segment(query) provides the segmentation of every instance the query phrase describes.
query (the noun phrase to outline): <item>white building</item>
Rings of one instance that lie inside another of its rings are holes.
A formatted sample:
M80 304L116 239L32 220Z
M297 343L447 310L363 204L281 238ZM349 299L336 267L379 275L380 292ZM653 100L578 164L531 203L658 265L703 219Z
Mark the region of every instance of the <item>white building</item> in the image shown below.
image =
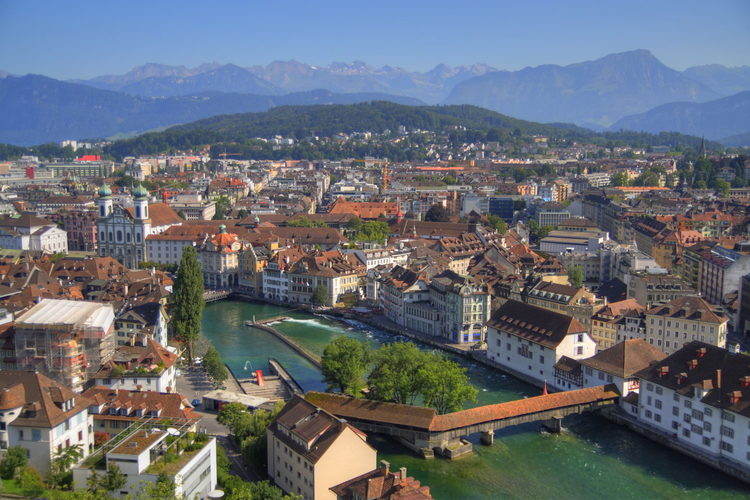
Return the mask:
M570 316L514 300L509 300L493 313L487 324L487 357L501 366L503 370L540 385L545 381L552 382L555 377L555 364L564 356L574 360L581 360L596 353L596 343L584 326L576 319Z
M268 475L284 492L302 496L303 500L335 500L336 496L328 489L334 486L372 470L377 458L376 450L369 445L364 434L342 420L306 401L302 397L295 395L267 428Z
M648 343L669 354L693 341L698 341L722 348L726 347L728 319L704 299L696 296L685 296L645 311L646 335Z
M52 222L35 216L25 212L19 218L4 217L0 219L0 247L14 249L44 251L52 253L67 253L68 247L67 231L59 228Z
M155 391L162 393L174 392L176 384L177 355L148 337L141 337L136 341L135 337L131 337L131 343L121 346L116 350L113 358L107 361L93 377L96 386L104 386L116 389Z
M91 467L96 467L99 474L106 474L107 469L113 465L117 465L121 473L127 475L127 482L121 490L113 492L114 498L123 499L138 491L148 483L156 483L160 473L169 465L169 476L175 481L175 497L184 499L207 498L208 493L216 488L217 480L216 449L216 439L202 434L195 435L195 442L188 447L199 449L188 451L183 443L183 450L178 450L179 441L192 439L187 433L172 429L178 439L171 443L166 442L171 433L166 430L141 428L137 424L127 437L117 444L100 448L97 452L105 456L105 465L83 465L73 469L73 477L76 491L86 488L88 478L92 471ZM165 463L167 457L173 458L173 462Z
M86 458L93 450L93 419L88 413L89 400L81 395L41 374L25 371L14 371L2 370L0 374L0 443L0 448L5 449L11 446L21 446L26 449L30 465L43 474L49 470L51 460L57 451L76 445L80 445L80 450Z
M662 361L636 373L642 383L638 403L631 408L638 421L660 431L680 443L690 446L691 454L698 453L712 459L723 458L742 468L746 473L750 472L750 454L747 449L750 438L750 413L747 402L750 397L750 356L742 354L731 354L721 348L697 341L691 342Z

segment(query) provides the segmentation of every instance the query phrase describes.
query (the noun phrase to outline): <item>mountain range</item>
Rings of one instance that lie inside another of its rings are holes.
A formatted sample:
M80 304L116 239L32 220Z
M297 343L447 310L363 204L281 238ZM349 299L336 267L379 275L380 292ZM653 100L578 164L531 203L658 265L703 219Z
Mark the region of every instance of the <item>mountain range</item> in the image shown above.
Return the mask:
M27 75L22 77L8 76L0 80L0 142L21 145L31 145L45 142L75 139L126 136L218 115L262 111L284 105L345 104L386 99L408 105L424 105L421 101L408 97L391 96L375 93L336 94L323 90L293 93L278 96L213 92L203 92L188 96L157 98L136 96L64 82L37 75Z
M514 71L501 71L484 64L453 67L443 64L423 73L390 66L375 68L362 61L317 67L295 61L275 61L265 66L242 67L214 62L191 68L150 63L122 75L106 75L87 80L58 81L50 79L19 77L0 71L0 141L30 141L67 139L132 134L194 120L214 114L259 111L291 101L295 104L327 102L361 102L365 97L409 104L472 104L525 120L550 123L570 123L600 131L611 128L647 126L642 115L658 107L659 121L648 121L649 130L685 130L686 120L681 106L659 107L672 103L703 104L701 115L714 118L692 121L690 132L715 138L738 136L749 131L742 120L731 116L721 118L721 113L733 113L736 109L717 100L750 89L750 67L728 68L718 65L697 66L680 72L667 67L646 50L635 50L567 66L545 65ZM162 100L158 104L143 98ZM9 117L8 111L21 114ZM97 133L95 123L103 126Z

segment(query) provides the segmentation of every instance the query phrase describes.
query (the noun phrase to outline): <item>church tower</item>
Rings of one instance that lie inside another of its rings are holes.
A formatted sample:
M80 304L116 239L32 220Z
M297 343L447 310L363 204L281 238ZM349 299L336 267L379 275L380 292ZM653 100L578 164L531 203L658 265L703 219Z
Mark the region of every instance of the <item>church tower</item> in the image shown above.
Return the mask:
M134 196L134 204L135 220L149 219L148 210L148 191L140 184L133 192Z
M104 183L98 191L99 197L98 202L98 206L99 212L98 215L100 219L106 217L112 213L113 201L111 197L113 191Z

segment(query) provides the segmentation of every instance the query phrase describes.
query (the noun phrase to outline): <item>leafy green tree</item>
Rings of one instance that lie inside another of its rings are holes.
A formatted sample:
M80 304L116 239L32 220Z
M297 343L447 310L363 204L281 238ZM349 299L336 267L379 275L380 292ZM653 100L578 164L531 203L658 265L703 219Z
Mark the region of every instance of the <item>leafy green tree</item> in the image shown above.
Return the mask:
M65 448L57 449L50 463L50 469L48 475L48 482L54 487L60 485L67 477L71 475L71 469L83 456L83 448L81 444L77 443Z
M542 239L546 237L549 233L550 232L554 230L554 226L546 225L539 228L537 236L537 241Z
M26 467L28 463L28 459L26 455L27 451L23 446L18 445L10 447L6 450L5 454L0 462L0 478L5 479L12 479L16 471Z
M425 221L432 222L449 222L449 217L445 208L445 207L439 204L433 204L425 215Z
M435 408L440 415L461 410L464 402L471 401L476 402L477 390L470 383L468 378L465 374L466 370L456 363L436 355L437 360L424 370L425 375L424 380L423 394L425 406Z
M107 471L103 478L101 485L101 489L107 492L114 492L123 488L127 481L127 476L122 473L118 465L114 464L109 464L107 470Z
M386 222L378 221L368 221L363 224L359 234L359 240L382 243L390 237L390 228Z
M659 177L657 173L651 171L647 171L643 173L633 181L633 186L658 187L660 183Z
M347 229L351 230L352 232L357 233L362 229L363 224L361 220L357 217L355 216L350 219L347 224Z
M238 211L238 218L241 219L247 218L249 214L248 215L248 211L244 208L243 208Z
M312 294L311 301L314 305L321 306L327 304L329 298L328 287L321 283L317 285Z
M447 185L455 185L457 182L456 178L449 174L444 177L443 176L442 182L443 182Z
M239 436L241 439L247 436L241 431L242 429L249 428L251 415L246 406L237 402L233 402L223 406L222 410L220 410L217 416L217 422L227 427L232 435Z
M703 180L698 180L694 185L695 189L703 190L707 189L707 185L705 181Z
M226 213L231 209L232 203L230 199L227 196L223 195L215 200L216 206L216 212L212 220L226 220Z
M505 221L500 217L496 215L489 215L487 218L491 227L493 228L501 234L505 234L507 231L507 225Z
M183 210L179 210L177 213L177 214L181 219L186 220L187 220L187 218Z
M715 181L714 187L721 197L728 198L731 187L730 183L723 179L719 179Z
M203 277L200 264L198 260L197 251L194 247L188 246L183 249L182 256L175 280L175 291L173 297L173 315L172 322L175 326L175 332L186 345L188 353L188 361L192 366L194 354L194 342L201 336L202 318L202 313L205 306L205 302L203 297L204 289Z
M157 262L149 261L144 261L139 263L138 267L140 268L138 269L148 269L153 268L160 269L162 265Z
M390 401L402 404L413 404L422 391L425 383L425 376L424 369L430 365L432 355L423 352L413 343L396 342L391 344L384 345L373 354L373 368L368 378L367 384L369 391L368 397L380 401Z
M341 392L357 396L364 385L363 378L371 361L371 355L369 345L363 344L356 340L345 336L339 336L326 346L321 359L323 380L328 386L328 392L338 388Z
M526 208L527 204L525 199L517 199L515 200L514 201L514 211L524 211Z
M579 289L582 286L584 277L582 267L579 265L572 265L568 270L568 280L571 285Z
M212 345L204 355L203 364L210 376L217 382L221 383L228 379L229 375L226 366L221 359L221 357L217 350Z
M304 216L297 219L288 221L286 226L293 227L298 227L311 228L316 227L314 222Z

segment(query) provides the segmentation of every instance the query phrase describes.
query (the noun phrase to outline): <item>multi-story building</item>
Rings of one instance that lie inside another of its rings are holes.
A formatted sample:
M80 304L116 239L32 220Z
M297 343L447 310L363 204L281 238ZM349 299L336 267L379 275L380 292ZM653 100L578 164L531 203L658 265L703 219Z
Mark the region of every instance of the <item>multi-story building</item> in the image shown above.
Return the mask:
M475 282L471 277L459 275L452 271L445 271L431 280L430 287L430 299L432 299L432 309L437 312L442 312L442 327L440 332L434 332L457 343L464 343L484 341L486 336L486 329L485 322L489 319L491 308L491 297L487 284Z
M240 271L240 257L244 251L244 245L238 238L236 234L227 233L226 225L220 225L219 233L207 240L201 248L198 253L204 278L204 283L207 288L231 288L239 285Z
M583 287L576 287L545 281L540 281L535 285L524 291L523 295L527 303L550 310L567 314L575 318L583 325L589 328L592 315L606 304L606 299L600 298Z
M6 216L0 218L0 247L9 249L32 250L54 253L68 253L68 237L66 231L57 227L55 223L24 212L20 217L14 218Z
M305 500L336 499L335 495L330 491L332 487L371 471L376 462L376 450L369 445L363 433L340 419L306 401L296 394L281 411L267 429L268 474L276 485L286 493L299 495Z
M597 311L591 319L591 334L596 341L598 350L602 351L611 348L616 344L627 340L640 339L645 341L646 337L642 316L645 308L637 303L633 298L621 301L609 303Z
M131 337L131 342L118 348L112 358L103 364L101 368L92 378L95 386L104 386L115 389L155 391L166 393L174 391L176 384L176 369L177 355L168 350L150 338L142 337L136 341L135 337Z
M627 297L634 299L642 306L648 308L654 307L668 302L684 296L694 295L696 291L690 288L681 278L672 275L660 274L633 273L626 277L627 289Z
M0 435L0 449L6 449L12 446L21 446L26 449L30 465L43 474L49 470L51 460L57 451L79 444L82 458L89 456L93 449L94 442L92 417L88 413L89 399L75 393L67 386L54 381L42 374L29 371L18 371L2 370L0 374Z
M263 293L263 296L277 301L286 302L289 300L289 263L288 258L278 255L269 260L267 265L262 271L262 286L255 290L259 293Z
M487 324L487 357L496 363L503 369L523 379L540 385L545 381L552 381L555 377L555 364L564 356L574 360L579 360L592 356L596 351L596 343L584 326L573 317L536 306L513 300L509 300L493 313Z
M93 418L94 430L112 435L118 434L137 424L144 419L149 419L154 422L165 422L174 427L185 427L194 432L202 415L193 411L193 407L183 395L171 392L151 390L137 390L118 388L112 388L99 385L86 390L83 395L90 400L89 413Z
M400 326L406 326L406 313L405 308L408 303L426 303L430 298L430 284L425 275L397 265L381 280L379 288L380 302L384 315ZM412 317L418 316L413 310Z
M163 426L148 429L140 425L133 425L125 437L114 445L101 447L94 454L102 459L85 462L73 469L74 489L79 490L85 489L90 475L94 472L105 476L112 465L117 465L126 478L126 483L120 490L110 493L117 499L130 498L133 492L140 493L147 483L155 484L162 473L168 474L175 484L174 498L209 498L209 493L215 489L217 484L216 438L201 434L193 434L188 426L177 428ZM177 452L181 446L185 448L181 453ZM168 437L178 438L168 441Z
M352 500L362 497L361 492L366 492L368 500L388 500L400 498L411 500L432 500L429 487L421 485L420 481L408 476L406 468L402 468L397 472L390 472L390 463L381 459L379 468L335 486L329 489L336 495L336 500Z
M183 220L170 208L166 205L161 203L150 205L148 201L148 191L140 185L134 191L134 206L128 209L113 204L112 190L104 184L99 190L97 222L99 255L113 257L128 268L136 268L142 262L150 260L146 245L147 236L160 233L172 226L181 224Z
M633 339L624 341L589 358L578 360L562 358L555 367L556 372L555 377L554 387L563 390L572 390L598 386L606 384L615 384L623 397L620 401L621 406L630 393L638 393L640 385L635 373L666 357L664 353L640 339Z
M750 456L747 445L750 434L750 417L747 412L747 401L750 397L750 356L742 354L732 354L719 347L697 341L692 341L663 360L636 373L641 387L637 405L633 409L638 421L671 436L678 443L688 447L692 456L700 454L714 463L721 459L740 465L746 471L750 465Z
M328 298L325 305L331 306L342 301L348 297L359 300L359 283L360 277L364 278L366 271L365 264L359 260L355 254L343 254L340 250L324 251L319 250L302 258L289 267L289 302L311 303L313 293L318 285L324 285L328 292Z
M739 290L741 277L750 273L750 243L735 244L735 249L729 249L719 245L715 246L710 253L703 254L700 282L700 291L703 297L709 302L717 305L722 304L725 295Z
M648 343L668 354L672 353L693 341L698 341L722 348L726 347L728 319L703 298L695 296L686 296L671 301L663 305L645 311L646 335Z
M561 223L571 218L571 215L567 207L559 203L553 202L549 202L536 209L535 219L540 226L549 226L556 227Z
M131 338L148 338L152 339L163 347L167 347L168 343L167 334L168 315L163 305L156 302L145 302L130 306L117 317L115 324L115 334L117 346L121 346L129 343Z
M115 349L114 322L114 311L111 304L66 300L44 299L16 319L16 335L15 342L17 370L36 370L73 389L74 392L81 392L84 384L99 368L103 363L112 358Z
M169 205L173 210L179 214L181 213L185 216L185 220L210 220L216 215L216 202L188 201L182 202L170 202Z
M62 229L67 232L68 244L68 250L75 251L92 251L96 249L97 241L97 228L96 224L97 220L97 212L93 209L92 211L70 212L65 214L62 219L63 223Z

